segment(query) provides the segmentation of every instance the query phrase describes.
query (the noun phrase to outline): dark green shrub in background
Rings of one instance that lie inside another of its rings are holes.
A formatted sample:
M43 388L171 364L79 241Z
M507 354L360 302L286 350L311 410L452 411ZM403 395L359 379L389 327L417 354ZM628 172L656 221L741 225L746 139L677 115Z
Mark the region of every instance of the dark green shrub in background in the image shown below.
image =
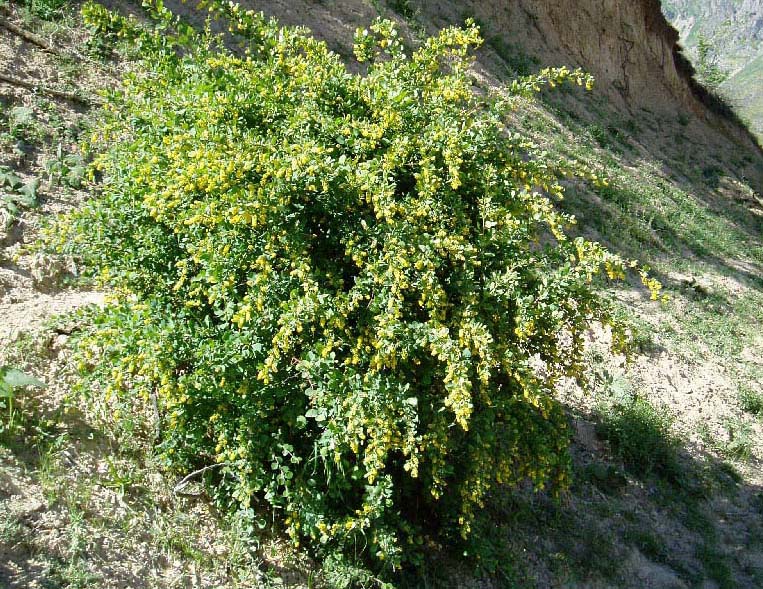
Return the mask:
M559 377L583 373L583 334L592 321L613 322L609 306L593 289L591 279L603 270L612 278L623 277L628 265L595 243L564 236L572 219L556 211L552 199L561 196L557 167L522 136L504 130L503 116L520 96L567 80L589 86L588 76L560 68L515 82L503 96L475 97L467 71L480 37L476 26L446 29L408 57L391 22L381 21L357 35L356 56L369 67L364 75L350 74L337 56L300 30L283 28L233 4L211 10L230 19L231 30L247 42L244 55L233 55L215 38L197 38L181 52L173 45L189 35L136 33L128 22L89 4L85 11L92 29L140 39L146 59L109 99L103 128L94 143L104 151L96 165L104 177L99 196L61 225L65 250L84 258L117 293L79 345L80 367L104 387L102 400L116 411L151 416L154 399L160 418L161 453L179 473L217 464L206 472L220 502L234 508L275 509L293 539L326 551L350 553L392 568L414 559L430 536L467 538L475 515L495 485L530 481L538 488L563 488L568 482L567 428L564 413L552 393ZM175 21L158 5L165 29ZM659 285L643 277L655 296Z

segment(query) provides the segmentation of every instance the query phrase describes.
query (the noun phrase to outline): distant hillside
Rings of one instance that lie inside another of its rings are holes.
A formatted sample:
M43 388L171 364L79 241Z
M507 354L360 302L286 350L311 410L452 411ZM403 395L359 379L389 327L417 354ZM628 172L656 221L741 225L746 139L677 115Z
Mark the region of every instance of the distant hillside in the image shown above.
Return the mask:
M663 7L666 15L680 32L682 44L687 47L690 56L696 59L698 42L702 35L709 40L716 51L721 65L730 75L720 88L729 97L745 118L751 122L753 128L759 135L763 134L763 3L755 0L664 0Z

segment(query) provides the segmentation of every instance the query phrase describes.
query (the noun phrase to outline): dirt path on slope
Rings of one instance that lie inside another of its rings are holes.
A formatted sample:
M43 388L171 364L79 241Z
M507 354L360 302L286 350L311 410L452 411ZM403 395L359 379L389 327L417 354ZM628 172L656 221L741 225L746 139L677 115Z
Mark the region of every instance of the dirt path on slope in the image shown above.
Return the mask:
M53 89L63 92L94 92L109 80L99 79L96 69L83 66L73 49L84 44L84 31L76 29L65 19L57 23L42 23L37 31L30 30L41 23L27 19L14 7L0 15L0 72L37 86L37 90L4 82L0 84L1 131L0 150L0 175L13 174L22 187L16 188L6 181L0 191L0 227L0 350L24 334L39 329L49 318L87 304L101 302L100 294L64 287L65 279L76 274L76 268L67 261L29 252L29 246L37 240L41 228L46 221L78 205L87 194L79 189L81 180L73 178L71 169L85 163L77 152L76 142L87 127L87 108L75 101L63 100L47 94L44 89ZM19 30L53 48L61 54L49 52L23 36ZM36 185L32 199L19 192Z

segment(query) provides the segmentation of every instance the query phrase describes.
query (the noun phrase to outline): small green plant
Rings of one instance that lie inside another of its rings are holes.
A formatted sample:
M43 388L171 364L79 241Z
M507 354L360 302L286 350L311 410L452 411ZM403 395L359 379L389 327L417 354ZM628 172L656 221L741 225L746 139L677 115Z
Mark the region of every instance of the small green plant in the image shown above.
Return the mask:
M28 387L45 387L43 382L14 368L6 366L0 366L0 409L5 410L4 420L0 420L0 433L11 431L15 430L17 416L14 401L19 392Z
M52 586L57 587L65 587L68 589L90 589L103 585L103 577L88 570L88 564L81 556L71 557L68 561L60 560L54 561L52 566L49 571L49 581Z
M4 510L4 513L0 515L0 541L7 546L16 545L23 536L24 530L24 526L19 520L18 516L10 510Z
M58 144L55 157L46 161L44 165L45 170L48 175L48 180L52 185L56 185L62 182L69 187L77 189L82 187L87 171L87 165L82 155L78 153L64 153L62 144Z
M623 489L628 483L627 478L620 468L597 461L587 465L582 475L590 482L605 493L614 494Z
M647 401L637 396L616 402L604 410L599 428L600 435L611 443L614 453L632 473L642 477L657 475L673 482L677 481L680 474L677 451L677 442L671 431L672 419L666 412L659 410Z
M702 169L702 175L709 187L713 189L717 189L720 185L720 181L724 174L723 170L717 166L713 165L709 165Z
M67 4L69 0L23 0L24 4L31 14L43 20L52 20L61 17L64 8Z
M754 438L752 428L750 424L736 419L728 419L725 424L725 428L727 432L728 438L721 446L721 451L728 457L733 459L742 461L749 460L753 454Z
M748 386L742 386L739 391L739 395L738 399L741 407L746 412L763 418L763 391L754 389Z
M110 457L107 460L107 470L101 484L105 487L114 491L120 501L124 501L126 495L135 484L135 474L131 468L127 468L117 460Z
M11 169L4 166L0 166L0 188L2 196L8 203L12 203L18 206L33 207L37 205L37 191L39 187L39 180L34 178L25 182Z
M119 41L125 36L124 32L132 29L127 29L124 17L111 12L102 5L94 2L87 2L83 5L82 12L84 24L90 34L86 42L86 49L90 54L100 58L104 58L110 55Z
M509 42L501 35L496 35L489 38L487 42L489 46L493 49L504 62L509 70L510 74L516 76L526 76L531 74L533 70L538 67L539 61L522 50L522 48Z
M412 5L410 0L389 0L389 5L392 10L401 16L406 19L412 19L416 14L416 9Z
M607 147L611 145L611 138L607 128L601 126L597 124L594 124L589 127L588 131L591 136L596 142L600 147Z
M630 544L634 545L640 552L655 562L662 563L669 562L670 550L663 538L647 528L634 526L626 529L624 536L624 540Z
M725 432L725 437L714 432L712 432L706 424L702 424L699 429L700 436L708 446L726 458L734 460L748 460L752 455L754 444L754 438L751 424L736 418L727 418L722 425Z
M633 135L637 135L641 133L641 129L638 124L635 118L631 117L624 121L623 127L628 134Z
M718 488L722 492L726 494L733 494L737 492L740 486L744 483L744 479L737 469L731 463L723 461L718 463L707 469L707 473L708 480Z
M6 226L1 229L7 229L19 215L22 209L35 207L38 203L37 198L40 184L39 179L33 178L25 182L9 168L4 166L0 166L0 222Z
M660 286L638 267L592 242L566 235L574 220L556 209L562 174L599 184L605 182L582 162L560 167L520 133L505 133L506 116L516 102L503 93L475 96L469 72L472 50L482 42L476 25L445 29L409 56L392 21L380 20L356 34L356 57L368 66L366 75L352 74L323 43L230 3L212 2L212 13L225 17L246 48L245 57L229 52L222 40L176 31L180 23L157 3L160 31L136 29L132 22L86 4L85 15L93 30L107 28L139 40L144 53L141 64L110 97L96 141L102 154L95 162L104 179L100 196L61 222L54 234L62 250L81 257L118 294L79 339L77 358L84 377L100 383L82 392L104 390L101 403L136 419L159 421L161 458L176 472L199 472L220 505L233 510L265 505L280 515L294 544L308 543L317 552L375 577L418 562L431 534L458 543L470 537L475 520L495 486L527 483L556 493L569 482L567 418L554 395L555 383L585 371L584 339L592 320L613 325L615 349L625 346L625 335L608 298L594 290L592 278L600 273L615 281L635 269L656 300ZM559 67L513 82L506 93L529 98L540 87L564 83L591 86L589 75ZM543 378L532 364L537 357L546 364Z
M729 564L731 557L725 554L720 550L715 542L706 542L696 548L696 556L701 563L707 576L718 584L721 589L735 589L738 585L734 578L734 575Z
M12 108L8 112L8 127L11 137L17 140L23 140L29 143L35 143L41 140L43 135L42 128L40 124L35 116L34 109L24 106L17 106Z

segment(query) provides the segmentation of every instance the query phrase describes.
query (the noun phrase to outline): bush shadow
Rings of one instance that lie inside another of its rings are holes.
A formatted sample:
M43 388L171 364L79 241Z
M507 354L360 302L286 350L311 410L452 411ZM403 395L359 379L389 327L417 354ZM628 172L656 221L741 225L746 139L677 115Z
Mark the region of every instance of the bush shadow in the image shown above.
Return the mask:
M574 476L570 491L557 501L547 493L523 489L500 489L493 493L481 516L477 541L480 557L476 564L481 571L476 580L467 584L452 583L460 576L452 563L463 559L461 554L453 554L451 559L436 555L426 566L423 574L431 587L552 587L560 583L572 586L664 587L715 586L723 588L762 586L763 573L760 561L763 551L763 487L746 482L733 464L709 453L692 450L670 433L666 419L655 409L631 401L609 412L595 411L572 419L574 434L571 450Z

